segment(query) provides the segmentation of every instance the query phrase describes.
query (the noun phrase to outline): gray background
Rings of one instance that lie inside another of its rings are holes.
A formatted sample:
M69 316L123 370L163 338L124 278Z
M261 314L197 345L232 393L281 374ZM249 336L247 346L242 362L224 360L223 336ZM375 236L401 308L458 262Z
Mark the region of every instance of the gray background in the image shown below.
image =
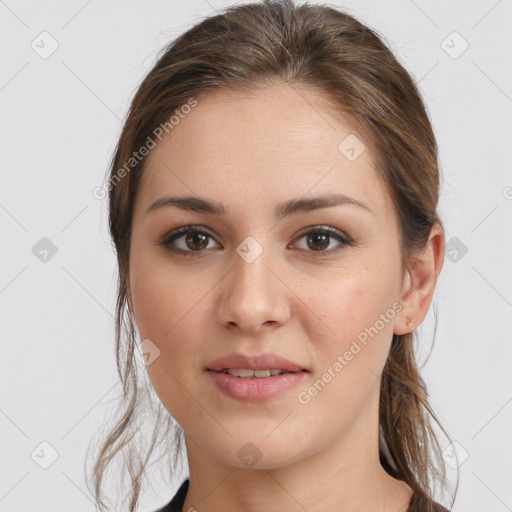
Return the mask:
M218 0L170 1L48 1L0 1L1 60L0 87L2 157L1 161L0 224L4 241L0 255L0 316L2 336L0 410L0 511L94 511L84 480L83 461L88 441L112 410L120 391L114 364L115 260L107 230L106 202L95 199L91 191L101 184L131 97L159 51L169 41L203 17L232 3ZM506 0L453 1L397 0L334 2L381 32L416 79L428 104L439 143L444 183L440 207L447 234L447 257L436 294L440 322L433 351L423 371L434 408L456 444L446 447L445 456L453 467L453 449L459 456L461 481L454 512L505 512L512 509L512 381L510 369L512 360L512 253L511 232L512 202L511 141L512 85L511 81L512 1ZM142 495L140 511L155 509L173 496L180 479L171 485L155 478L154 486ZM422 328L423 360L432 339L432 310ZM41 466L51 462L54 449L58 458L45 470ZM48 56L52 43L59 47Z

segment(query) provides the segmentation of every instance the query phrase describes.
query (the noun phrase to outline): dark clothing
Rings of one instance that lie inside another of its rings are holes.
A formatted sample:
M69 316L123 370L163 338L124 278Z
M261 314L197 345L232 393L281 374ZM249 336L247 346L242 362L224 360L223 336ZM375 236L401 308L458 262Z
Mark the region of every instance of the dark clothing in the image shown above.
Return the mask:
M435 502L428 500L422 498L416 494L414 494L411 499L409 506L406 512L451 512L439 504ZM188 488L189 483L189 479L186 479L181 486L171 501L164 507L155 512L188 512L186 511L182 511Z

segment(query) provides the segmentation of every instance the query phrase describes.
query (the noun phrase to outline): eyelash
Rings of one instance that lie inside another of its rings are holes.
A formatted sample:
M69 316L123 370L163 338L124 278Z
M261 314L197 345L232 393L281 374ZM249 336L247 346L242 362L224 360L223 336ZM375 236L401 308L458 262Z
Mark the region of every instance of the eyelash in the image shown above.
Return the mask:
M191 250L185 250L174 247L170 244L185 234L202 234L210 238L215 238L207 232L200 229L196 226L187 225L179 228L166 235L160 244L173 253L189 257L199 257L205 249L195 251ZM299 240L307 235L316 234L326 235L337 240L341 244L333 249L319 251L307 250L305 251L320 256L329 256L345 247L343 246L352 245L353 241L349 238L343 235L336 229L326 226L314 226L306 228L309 231L302 231L295 240Z

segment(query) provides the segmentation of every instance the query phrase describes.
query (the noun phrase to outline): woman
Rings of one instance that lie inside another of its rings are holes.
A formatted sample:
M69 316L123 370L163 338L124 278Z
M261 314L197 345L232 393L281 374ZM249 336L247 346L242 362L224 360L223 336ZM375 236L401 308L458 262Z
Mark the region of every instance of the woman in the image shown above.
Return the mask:
M126 409L99 452L93 474L98 505L104 507L101 485L108 467L121 451L132 482L129 510L135 510L148 458L156 444L168 451L169 430L174 425L177 451L185 441L190 475L164 511L300 510L315 511L447 511L434 500L434 482L445 483L445 469L430 419L436 420L416 364L413 347L415 330L426 317L443 263L444 233L437 211L439 176L436 141L423 102L411 77L373 31L345 13L327 6L297 6L289 0L237 6L201 22L170 44L136 92L112 162L108 184L111 234L117 251L119 275L116 327L119 372L124 385ZM133 447L141 402L136 352L136 326L149 381L165 410L159 409L151 445L141 450Z

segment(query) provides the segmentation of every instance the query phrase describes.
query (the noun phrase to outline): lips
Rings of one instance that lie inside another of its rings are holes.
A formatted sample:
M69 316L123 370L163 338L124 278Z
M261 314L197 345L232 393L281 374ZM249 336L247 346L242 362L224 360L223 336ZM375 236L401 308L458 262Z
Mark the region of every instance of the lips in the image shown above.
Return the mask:
M304 371L309 371L300 365L274 353L266 353L258 355L248 355L235 353L228 356L217 359L207 364L205 369L220 372L231 369L242 369L259 370L278 369L282 371L293 373Z
M242 378L216 371L209 370L205 372L217 388L222 392L224 396L239 402L252 403L256 403L279 398L279 397L290 391L306 378L306 371L291 372L273 376L260 378ZM289 400L292 400L291 395L289 395Z

